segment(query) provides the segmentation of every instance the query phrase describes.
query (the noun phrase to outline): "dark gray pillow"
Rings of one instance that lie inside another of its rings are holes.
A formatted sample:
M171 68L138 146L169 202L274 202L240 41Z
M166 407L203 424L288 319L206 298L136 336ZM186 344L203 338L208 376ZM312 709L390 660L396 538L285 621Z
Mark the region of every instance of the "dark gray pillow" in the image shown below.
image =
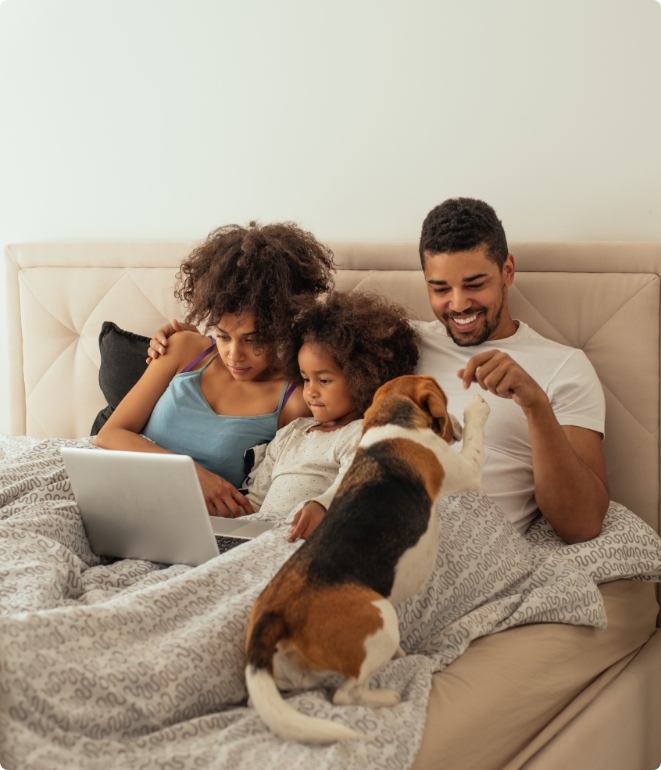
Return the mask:
M91 435L96 435L105 423L119 403L139 379L147 367L146 361L150 338L120 329L114 322L107 321L103 323L99 337L99 347L101 355L101 362L99 372L99 386L109 405L99 412L92 427Z

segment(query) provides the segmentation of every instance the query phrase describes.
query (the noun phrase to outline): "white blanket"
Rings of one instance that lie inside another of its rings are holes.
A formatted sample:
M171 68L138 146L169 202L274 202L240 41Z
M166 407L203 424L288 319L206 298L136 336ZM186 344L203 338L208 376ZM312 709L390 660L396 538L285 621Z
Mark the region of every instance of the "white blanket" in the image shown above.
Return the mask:
M392 687L402 694L402 703L392 708L334 707L328 699L339 679L330 678L324 687L291 697L298 710L345 723L365 733L368 739L321 748L289 743L274 736L245 701L243 646L248 613L255 598L298 544L287 544L285 524L195 569L130 560L102 563L90 550L58 451L64 445L87 446L89 442L0 437L0 763L8 770L72 770L122 767L139 769L253 768L407 768L413 763L422 735L432 674L452 662L475 638L525 623L561 622L605 628L606 618L596 582L632 576L657 580L661 575L661 541L651 529L620 505L611 504L602 535L590 543L567 547L541 519L521 538L486 495L474 494L445 498L439 506L441 544L433 576L424 591L397 606L403 645L408 655L387 665L371 685Z

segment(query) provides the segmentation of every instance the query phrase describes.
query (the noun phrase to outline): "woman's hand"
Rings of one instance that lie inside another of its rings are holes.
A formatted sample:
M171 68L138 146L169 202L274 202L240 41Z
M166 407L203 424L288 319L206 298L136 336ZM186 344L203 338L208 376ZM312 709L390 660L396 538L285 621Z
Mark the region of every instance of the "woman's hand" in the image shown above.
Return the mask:
M321 504L315 501L311 501L307 503L295 514L288 541L292 542L299 538L307 539L319 525L327 510Z
M196 469L209 515L214 516L218 515L228 518L234 518L253 513L253 509L247 498L242 494L229 482L217 475L196 464Z
M167 351L168 338L177 332L182 331L191 331L199 333L197 327L191 324L181 323L174 319L169 323L163 326L155 333L155 337L150 340L150 345L148 352L147 364L156 359L161 355L165 355Z

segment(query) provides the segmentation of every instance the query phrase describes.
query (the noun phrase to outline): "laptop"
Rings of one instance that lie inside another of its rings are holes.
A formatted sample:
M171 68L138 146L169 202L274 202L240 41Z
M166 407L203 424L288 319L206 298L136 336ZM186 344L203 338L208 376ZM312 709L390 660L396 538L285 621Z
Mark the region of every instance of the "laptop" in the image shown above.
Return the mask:
M275 522L251 521L250 516L233 519L209 516L192 458L184 455L177 455L63 447L61 452L92 550L98 555L142 559L170 564L180 563L196 567L223 551L252 539L275 526Z

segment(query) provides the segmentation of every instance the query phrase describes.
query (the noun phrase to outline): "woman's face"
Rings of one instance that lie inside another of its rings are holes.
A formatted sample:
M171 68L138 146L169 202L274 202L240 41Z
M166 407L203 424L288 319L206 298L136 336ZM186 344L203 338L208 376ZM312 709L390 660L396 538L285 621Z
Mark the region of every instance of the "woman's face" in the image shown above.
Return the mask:
M345 375L332 358L322 347L309 343L304 343L299 351L298 360L303 382L303 396L316 421L323 424L342 422L360 418L356 403L349 389Z
M270 365L271 361L270 350L268 346L256 347L255 315L248 312L240 315L227 313L223 315L216 329L216 345L221 359L228 369L234 379L241 381L249 381L261 379Z

